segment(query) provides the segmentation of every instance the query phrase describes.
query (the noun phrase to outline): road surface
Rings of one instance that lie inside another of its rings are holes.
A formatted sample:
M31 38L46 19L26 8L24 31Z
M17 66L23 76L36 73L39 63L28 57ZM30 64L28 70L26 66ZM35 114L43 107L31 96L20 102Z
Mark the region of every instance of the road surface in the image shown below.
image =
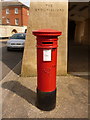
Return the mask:
M22 60L23 52L24 51L18 51L20 50L16 51L18 50L11 51L7 51L6 43L5 39L4 42L0 41L2 44L1 48L0 46L0 51L2 51L2 57L1 61L2 67L2 80L16 65ZM20 74L20 70L19 73L17 74ZM21 66L20 67L21 69Z

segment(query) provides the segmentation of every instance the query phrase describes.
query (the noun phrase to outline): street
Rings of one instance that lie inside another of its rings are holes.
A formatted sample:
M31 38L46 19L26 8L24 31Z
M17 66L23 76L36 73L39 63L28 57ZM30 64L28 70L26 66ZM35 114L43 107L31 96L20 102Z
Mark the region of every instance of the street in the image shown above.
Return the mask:
M18 51L20 50L16 51L18 50L8 51L7 52L6 41L5 41L3 42L2 43L2 47L0 49L2 49L2 61L1 59L2 65L2 80L16 65L22 60L23 52L24 51ZM16 74L20 74L20 70L19 69L19 73ZM21 69L21 66L20 67Z

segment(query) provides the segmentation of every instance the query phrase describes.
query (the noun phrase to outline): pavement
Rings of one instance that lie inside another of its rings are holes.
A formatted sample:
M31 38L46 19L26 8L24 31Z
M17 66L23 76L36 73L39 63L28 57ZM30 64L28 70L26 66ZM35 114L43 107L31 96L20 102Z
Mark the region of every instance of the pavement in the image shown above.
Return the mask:
M14 59L13 57L16 57L15 61L17 61L17 58L19 57L15 56L19 53L16 54L11 52L6 55L8 56L4 57L3 59L3 62L6 66L10 68L10 69L7 73L4 68L3 71L6 74L0 82L1 85L2 83L2 88L0 88L1 93L0 94L0 98L2 95L2 99L0 101L0 108L2 105L2 114L0 114L0 117L5 118L11 118L13 120L12 118L16 118L19 120L20 117L21 119L22 120L24 117L25 119L29 118L33 119L34 118L44 118L48 119L53 118L81 118L88 118L88 75L86 71L88 67L84 67L84 64L87 63L87 59L83 59L85 60L85 62L83 65L83 60L81 64L80 63L81 60L79 58L79 65L78 63L78 59L73 60L78 64L74 64L73 63L74 67L69 69L74 73L72 75L68 74L66 75L68 76L57 76L57 100L55 109L54 109L51 111L43 111L39 109L35 106L36 98L37 79L37 77L21 77L20 74L20 70L22 55L21 53L21 56L17 63L13 64L13 67L11 67ZM10 58L8 57L6 57L11 55L12 54L12 59L13 60L9 62ZM78 69L81 67L83 69L76 71L77 67ZM69 67L70 65L70 61L72 61L72 58L70 58L69 61ZM3 55L5 55L6 51L5 54L3 51ZM75 52L76 56L78 55ZM10 63L11 62L11 64L8 64L6 63ZM73 72L71 69L73 69L74 68ZM78 66L80 67L78 68L77 66ZM9 59L4 59L7 58ZM9 119L4 119L7 120ZM77 73L78 71L78 75Z
M39 109L35 106L36 99L37 77L21 77L14 72L13 73L13 69L2 81L2 118L17 118L17 120L19 120L19 118L59 118L88 118L88 77L86 76L75 76L71 75L63 76L57 76L57 98L56 107L54 110L50 111L43 111ZM18 68L18 64L14 69L17 70Z

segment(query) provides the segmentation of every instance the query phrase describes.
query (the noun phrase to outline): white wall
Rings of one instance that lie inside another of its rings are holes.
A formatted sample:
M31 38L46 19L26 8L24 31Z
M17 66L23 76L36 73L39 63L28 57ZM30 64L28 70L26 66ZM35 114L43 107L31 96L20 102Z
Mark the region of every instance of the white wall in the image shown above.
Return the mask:
M8 37L12 35L12 30L15 29L18 31L16 32L24 32L27 27L26 26L22 27L14 26L4 26L0 25L0 37Z

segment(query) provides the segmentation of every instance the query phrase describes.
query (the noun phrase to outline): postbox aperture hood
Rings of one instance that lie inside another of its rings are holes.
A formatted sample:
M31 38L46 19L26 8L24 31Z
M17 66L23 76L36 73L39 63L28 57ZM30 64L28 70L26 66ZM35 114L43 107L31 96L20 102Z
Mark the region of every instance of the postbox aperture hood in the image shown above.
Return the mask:
M33 32L33 35L38 36L58 36L62 35L62 32L56 30L50 29L42 29L38 30L34 30Z

